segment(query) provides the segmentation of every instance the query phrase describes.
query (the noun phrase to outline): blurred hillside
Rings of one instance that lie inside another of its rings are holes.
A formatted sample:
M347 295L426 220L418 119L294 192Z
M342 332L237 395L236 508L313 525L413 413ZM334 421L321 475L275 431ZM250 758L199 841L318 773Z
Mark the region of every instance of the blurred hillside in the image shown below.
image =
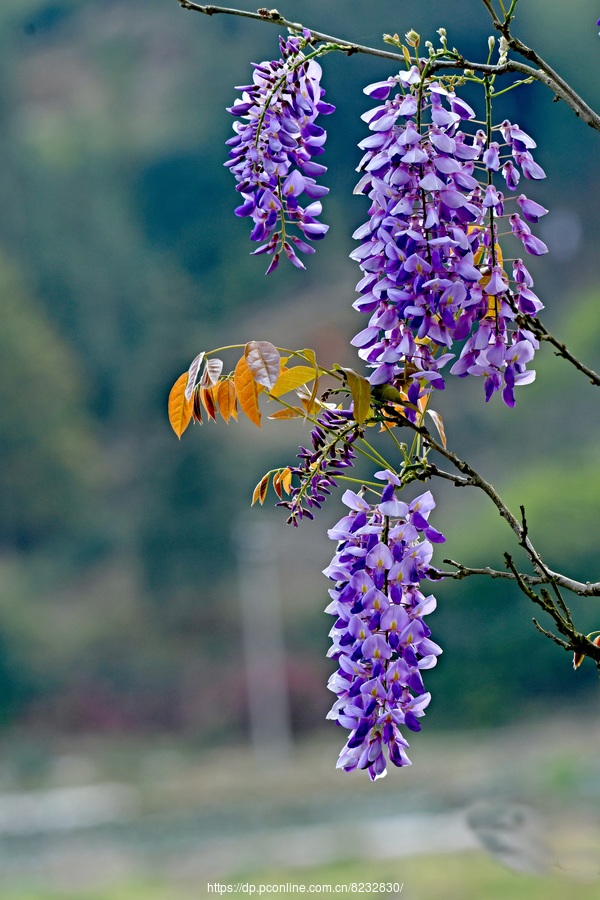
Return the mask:
M166 421L166 400L171 384L200 349L260 338L315 348L322 360L356 364L344 338L358 330L351 304L357 271L349 259L352 229L365 217L364 201L352 196L366 101L361 86L390 72L385 61L354 57L324 60L327 96L339 109L328 123L328 235L304 274L281 268L265 281L263 261L250 257L246 221L235 220L233 180L223 167L235 84L246 83L250 62L277 55L277 29L227 17L206 18L180 9L176 0L4 0L0 10L0 291L4 323L0 335L0 717L4 728L32 734L63 731L185 731L203 744L240 738L246 731L246 709L233 530L263 470L293 459L303 430L292 424L267 425L262 436L248 424L190 429L179 444ZM594 390L545 348L540 354L537 383L520 391L515 412L484 402L481 384L453 384L437 402L453 446L471 458L515 506L525 503L531 528L553 568L596 580L600 485L597 462L600 427ZM572 674L569 659L534 632L525 603L508 585L470 580L438 588L440 607L433 627L446 652L431 680L436 724L494 724L550 708L558 695L587 699L595 685L591 664ZM593 366L600 366L597 270L598 216L589 200L599 197L598 137L538 85L507 94L502 109L535 135L548 180L535 187L535 198L553 210L542 233L552 252L532 266L548 324ZM334 499L315 523L285 532L279 511L256 510L253 515L276 526L292 714L296 730L320 728L327 707L326 583L319 572L331 555L325 528L340 515ZM425 5L301 0L279 10L322 30L378 45L382 33L416 28L427 39L443 24L465 55L484 56L489 27L475 0ZM521 0L517 29L592 102L599 103L597 9L590 0L565 5ZM500 565L509 537L483 500L440 486L436 523L449 537L446 554L472 565ZM591 600L573 604L592 629L600 626Z

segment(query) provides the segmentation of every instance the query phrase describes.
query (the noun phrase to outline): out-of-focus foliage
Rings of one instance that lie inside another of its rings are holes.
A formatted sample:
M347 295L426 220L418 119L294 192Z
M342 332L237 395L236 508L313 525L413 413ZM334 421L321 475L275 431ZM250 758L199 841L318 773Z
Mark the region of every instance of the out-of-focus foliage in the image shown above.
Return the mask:
M306 273L276 271L265 283L262 262L250 257L246 225L231 214L236 202L231 176L223 167L232 120L225 111L254 61L277 54L277 29L222 17L211 19L180 10L175 0L9 0L0 8L0 292L2 303L0 406L0 713L5 720L29 722L34 716L66 728L184 728L210 740L241 733L245 706L232 530L262 471L293 463L303 424L264 422L265 442L249 423L190 428L178 443L165 411L170 385L199 349L218 345L226 323L228 341L266 339L285 346L315 346L320 361L359 368L339 329L351 333L354 266L348 259L351 228L365 217L363 200L352 196L365 101L361 86L391 73L383 60L327 58L323 83L339 111L329 121L327 221L333 226ZM524 502L551 564L581 578L597 578L598 432L594 390L547 351L541 354L538 382L519 395L516 412L482 407L477 388L448 393L442 411L450 443L468 452L514 505ZM447 650L438 673L432 714L456 723L456 695L460 691L463 722L499 721L522 711L523 697L549 702L554 692L584 691L594 674L583 665L574 683L569 660L532 630L524 603L508 585L469 580L441 589L437 631ZM589 286L595 274L599 216L588 205L599 194L598 139L538 85L509 94L501 108L535 136L548 178L538 197L551 211L543 236L552 251L535 272L549 322L559 336L574 340L589 364L598 366L598 300ZM317 727L325 713L326 582L318 573L328 551L314 534L338 517L332 500L317 524L303 523L298 551L282 532L280 549L292 705L298 728ZM489 26L480 3L357 3L305 1L279 10L322 30L376 44L383 32L415 28L427 39L442 24L465 55L484 56ZM591 0L565 5L521 0L516 27L593 102L598 49L597 12ZM507 535L481 500L450 489L438 506L446 533L462 533L456 555L470 564L500 565Z
M82 375L76 353L51 324L44 309L29 296L14 270L5 257L0 257L0 294L3 312L0 333L0 401L3 439L0 445L0 544L6 548L28 549L35 547L42 536L55 529L73 532L87 518L83 498L92 494L99 477L99 447L93 435L91 417L86 411Z

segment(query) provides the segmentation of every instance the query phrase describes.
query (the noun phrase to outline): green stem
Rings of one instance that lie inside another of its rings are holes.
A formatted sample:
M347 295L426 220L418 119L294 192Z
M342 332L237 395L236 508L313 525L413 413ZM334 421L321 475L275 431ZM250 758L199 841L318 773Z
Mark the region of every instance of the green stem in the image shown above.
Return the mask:
M364 437L359 438L363 444L375 455L373 458L378 460L385 468L391 470L389 471L395 472L395 470L387 460L370 444L366 440Z
M510 91L517 87L526 84L532 84L534 79L531 77L519 80L504 88L501 90L494 92L494 96L497 97Z
M353 483L359 484L362 486L379 489L375 492L381 497L381 483L372 482L361 479L355 478L348 476L335 474L336 481L342 480Z
M264 120L266 113L270 106L273 99L281 87L286 81L289 74L292 73L302 65L319 56L332 51L343 49L340 45L332 43L326 43L305 56L300 51L297 60L288 68L286 67L284 73L275 83L272 89L266 99L265 104L257 123L255 142L255 147L257 147Z
M382 423L386 429L387 432L394 442L407 463L410 458L406 452L405 446L398 440L392 429L387 422L383 421Z
M490 145L492 137L492 91L493 77L491 78L486 76L484 80L485 90L486 120L486 150ZM490 206L489 213L491 244L492 266L496 266L496 251L495 246L496 240L494 214L494 209ZM488 169L487 180L488 186L493 184L493 174L491 169Z

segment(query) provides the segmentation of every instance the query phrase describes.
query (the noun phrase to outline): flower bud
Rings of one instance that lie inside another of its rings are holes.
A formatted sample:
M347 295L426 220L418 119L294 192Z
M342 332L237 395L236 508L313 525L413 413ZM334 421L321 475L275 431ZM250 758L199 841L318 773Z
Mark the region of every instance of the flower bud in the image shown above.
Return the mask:
M503 65L506 63L508 55L508 44L505 37L501 35L499 43L499 59L498 61L499 65Z

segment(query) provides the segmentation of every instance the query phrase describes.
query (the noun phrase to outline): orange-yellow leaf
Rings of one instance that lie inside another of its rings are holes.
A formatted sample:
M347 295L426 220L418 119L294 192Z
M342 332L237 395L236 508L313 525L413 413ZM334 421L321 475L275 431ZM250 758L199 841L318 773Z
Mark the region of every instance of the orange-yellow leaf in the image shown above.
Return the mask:
M315 377L307 408L307 414L311 414L313 407L315 401L318 393L319 373L315 352L311 348L306 348L302 351L303 354L309 361L314 368Z
M291 492L292 474L292 469L287 466L282 475L282 480L281 482L284 490L288 496Z
M258 403L258 387L247 364L245 357L241 357L236 366L234 374L234 384L237 395L239 405L248 418L258 427L261 428L261 415Z
M310 415L323 408L335 408L335 404L325 404L314 396L314 392L309 391L305 386L300 386L296 391L296 393L301 400L303 406L307 414Z
M315 378L312 390L309 401L308 400L309 414L316 400L317 396L319 380L317 375Z
M487 310L484 316L495 320L498 318L501 306L501 302L496 295L486 295L487 303ZM487 284L489 281L489 275L481 282Z
M288 496L291 492L292 472L290 467L286 467L279 471L279 484L283 489Z
M266 496L270 477L270 473L266 473L256 486L253 492L251 506L258 502L263 506Z
M297 366L290 369L287 369L281 373L271 391L271 395L275 397L279 397L290 391L294 390L312 380L315 376L315 370L307 366Z
M251 341L246 344L244 353L247 364L255 381L269 390L274 386L280 376L280 354L276 347L268 341Z
M289 495L291 488L292 472L289 467L283 467L275 472L273 476L273 488L281 501L284 492Z
M267 417L271 420L279 420L296 418L300 417L304 417L305 414L303 410L299 409L298 407L288 408L287 407L281 409L270 415Z
M192 405L191 401L187 399L185 393L188 380L188 372L185 372L177 379L170 392L168 400L168 415L171 426L179 439L189 424L192 414Z
M230 379L219 381L216 391L216 397L219 409L222 416L227 424L232 416L237 418L236 411L236 392L234 384Z

